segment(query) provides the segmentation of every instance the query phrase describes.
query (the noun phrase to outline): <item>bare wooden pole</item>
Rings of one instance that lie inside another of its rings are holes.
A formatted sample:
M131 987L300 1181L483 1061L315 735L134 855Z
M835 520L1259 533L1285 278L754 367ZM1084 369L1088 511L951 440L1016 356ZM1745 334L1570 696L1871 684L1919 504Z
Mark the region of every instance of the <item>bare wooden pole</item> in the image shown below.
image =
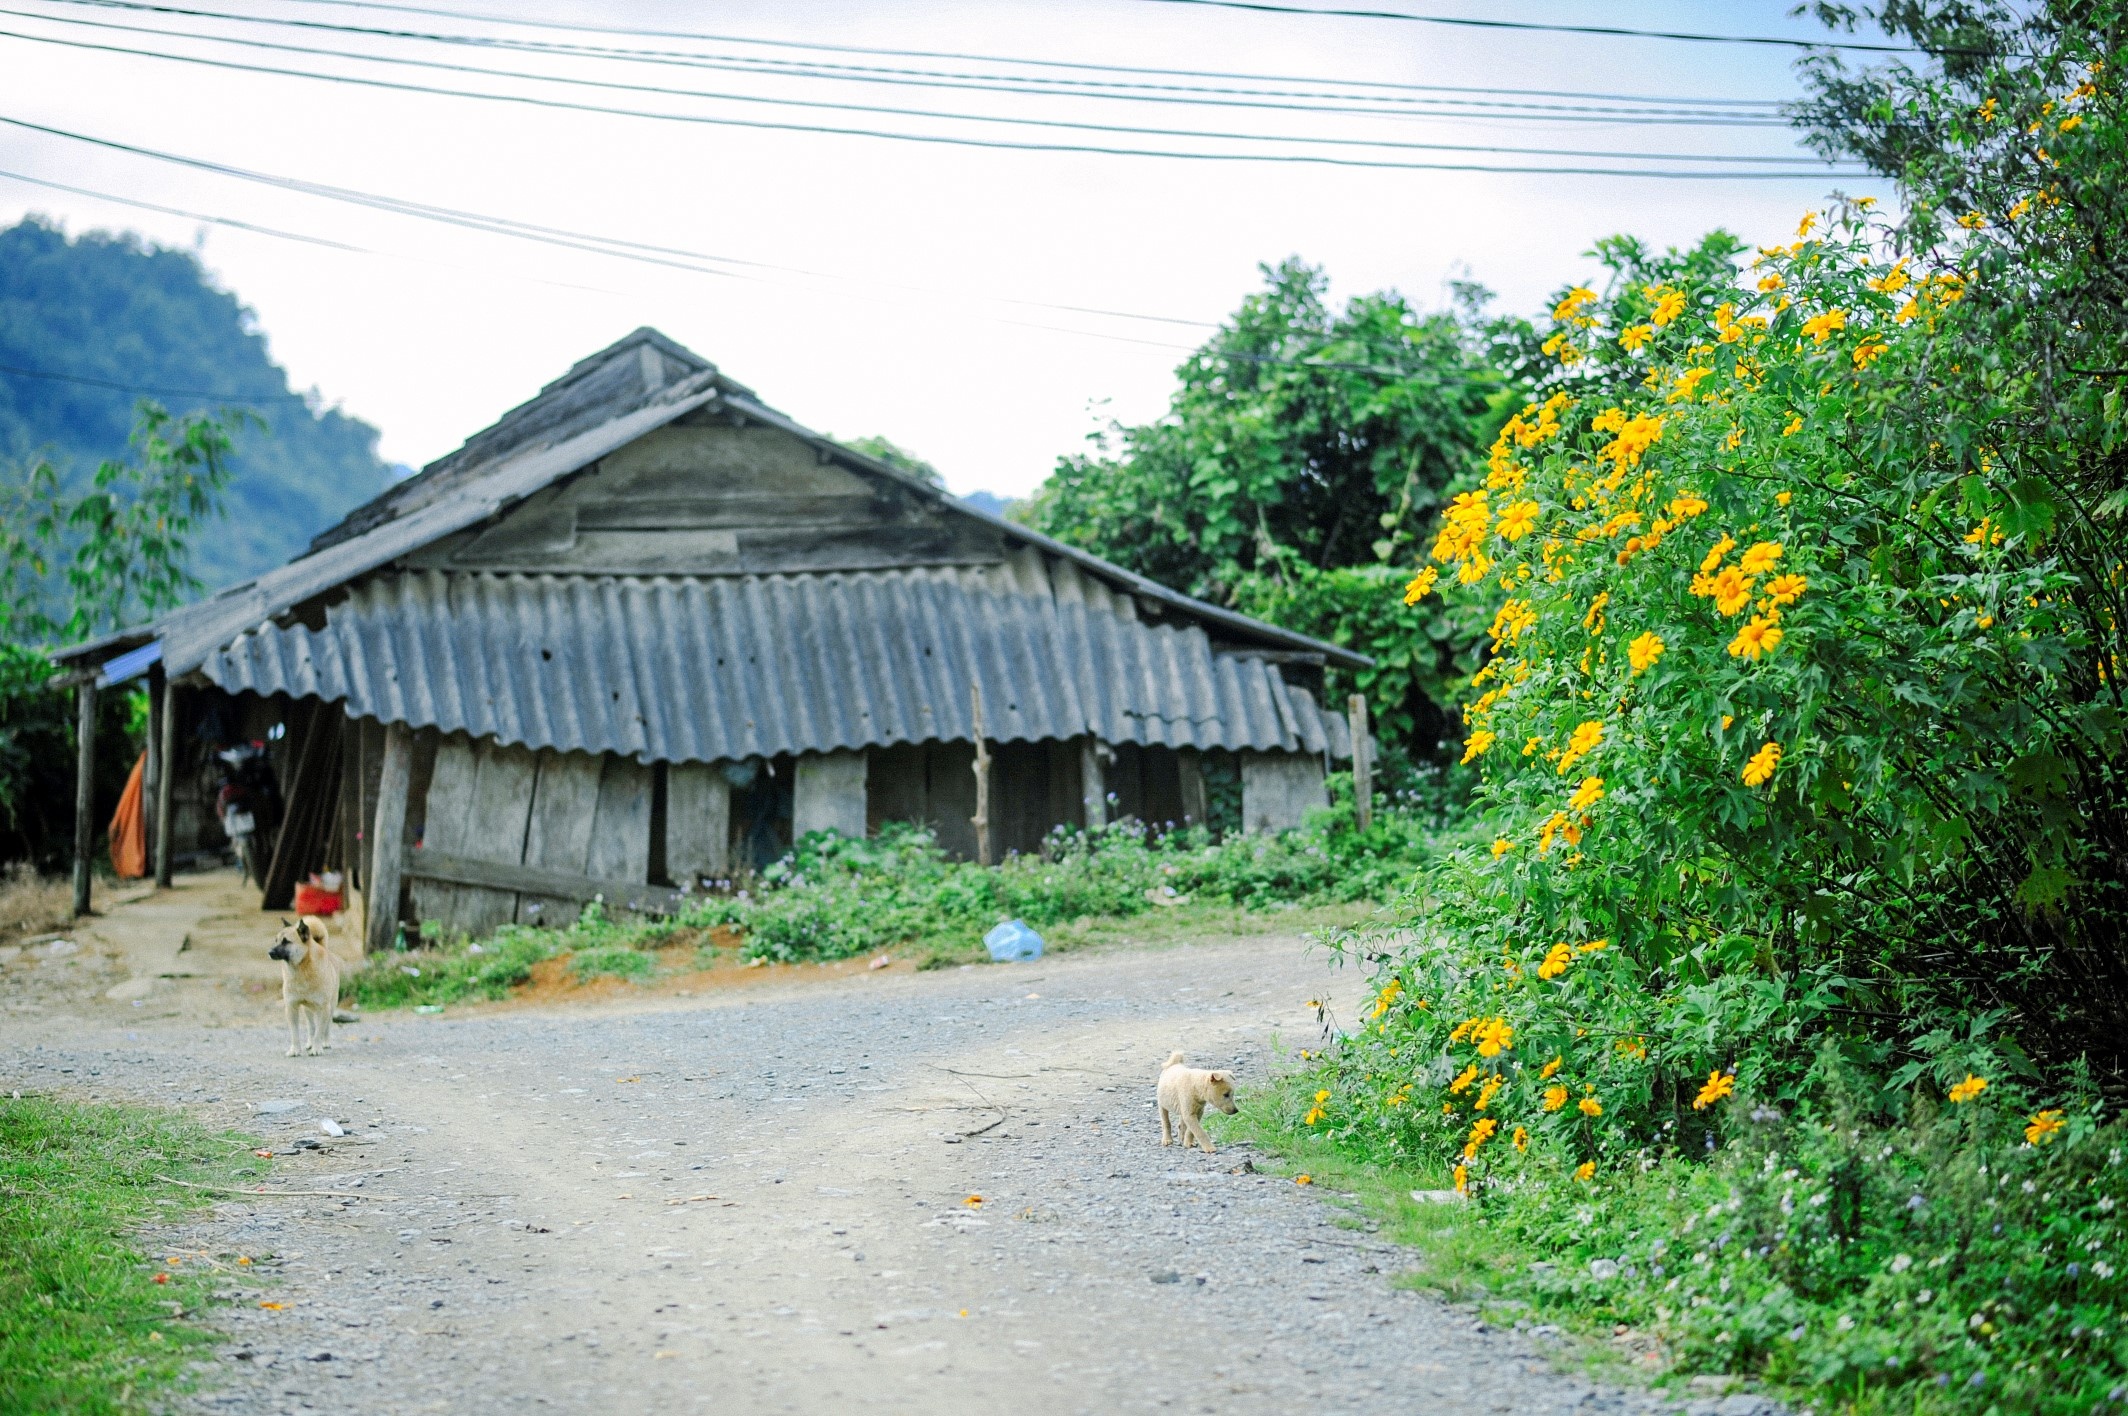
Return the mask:
M162 732L164 709L163 692L164 675L161 664L150 667L147 679L149 717L144 756L143 793L144 826L149 859L151 878L160 879L160 865L158 823L161 806L160 782L164 774Z
M989 809L990 757L985 736L984 704L980 683L971 681L971 694L975 748L974 765L976 810L971 820L975 830L979 863L986 867L992 864L992 850Z
M1090 831L1101 830L1107 823L1107 799L1100 744L1096 738L1088 737L1081 741L1080 752L1082 799L1085 828Z
M172 884L173 784L176 769L177 715L176 685L163 675L157 700L161 708L158 726L160 742L160 770L156 783L155 834L155 884L157 888L170 888Z
M1372 765L1368 702L1364 694L1352 694L1348 701L1349 722L1353 748L1353 773L1357 824L1362 831L1370 829L1372 822Z
M375 816L370 833L370 864L365 876L365 949L370 954L388 950L394 942L402 877L404 838L412 770L412 732L405 723L393 722L386 727Z
M73 909L77 916L89 914L91 907L91 855L94 837L94 744L97 690L95 670L86 670L77 685L77 775L75 841L73 868Z

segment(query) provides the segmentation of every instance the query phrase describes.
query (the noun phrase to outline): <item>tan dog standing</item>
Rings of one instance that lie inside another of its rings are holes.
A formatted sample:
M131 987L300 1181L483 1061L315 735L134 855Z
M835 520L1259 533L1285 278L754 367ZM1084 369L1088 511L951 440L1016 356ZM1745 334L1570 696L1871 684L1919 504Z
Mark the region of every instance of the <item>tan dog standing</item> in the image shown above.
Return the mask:
M288 1056L315 1055L329 1048L331 1028L338 1005L341 965L326 946L327 929L323 919L307 915L282 929L268 955L282 964L283 996L290 1033ZM307 1019L308 1042L303 1033Z
M1183 1066L1184 1052L1172 1052L1159 1075L1157 1089L1163 1147L1172 1144L1173 1132L1179 1130L1184 1147L1197 1143L1209 1155L1216 1149L1202 1125L1202 1114L1208 1106L1230 1115L1236 1112L1231 1074L1224 1070L1201 1070Z

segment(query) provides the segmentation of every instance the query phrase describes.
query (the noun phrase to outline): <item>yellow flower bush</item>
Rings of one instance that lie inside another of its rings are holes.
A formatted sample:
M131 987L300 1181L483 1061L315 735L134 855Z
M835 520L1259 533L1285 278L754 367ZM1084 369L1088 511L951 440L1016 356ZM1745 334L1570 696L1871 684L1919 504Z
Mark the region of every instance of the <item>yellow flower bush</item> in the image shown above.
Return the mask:
M1336 1144L1454 1177L1472 1203L1456 1242L1500 1240L1494 1292L1650 1336L1676 1368L1744 1375L1802 1407L2076 1416L2122 1403L2128 1074L2128 849L2122 848L2128 735L2128 300L2117 252L2128 248L2128 131L2117 54L2128 3L2098 6L1964 12L1987 57L1952 64L1927 38L1943 7L1910 7L1891 29L1932 52L1860 79L1847 56L1813 61L1866 137L1850 153L1897 154L1903 186L1895 226L1856 200L1755 251L1720 237L1661 255L1623 236L1598 243L1611 278L1567 291L1515 351L1537 373L1464 493L1421 547L1451 601L1487 634L1464 700L1463 734L1495 735L1476 768L1482 819L1424 880L1397 926L1353 931L1345 947L1436 1003L1336 1046L1339 1073L1413 1088L1413 1106L1351 1116ZM1478 1056L1480 1025L1511 1027L1515 1046ZM1537 506L1505 536L1500 507Z
M1704 281L1675 276L1561 295L1542 343L1559 375L1506 419L1478 478L1445 506L1415 578L1492 616L1464 709L1464 761L1479 768L1492 829L1436 876L1446 954L1403 954L1395 972L1450 1015L1397 1015L1398 1073L1434 1090L1437 1104L1399 1112L1468 1168L1473 1187L1518 1151L1471 1142L1478 1113L1577 1163L1640 1144L1656 1124L1719 1129L1740 1091L1790 1085L1802 1054L1789 1043L1830 1017L1846 986L1833 939L1855 879L1903 880L1955 860L1960 843L1942 804L1973 781L1965 765L1915 760L1948 720L1932 703L1941 683L1963 685L2000 635L2060 636L2049 573L2027 550L2037 526L1988 490L2003 447L1919 450L1938 486L1929 526L1915 525L1914 451L1886 452L1865 484L1856 451L1968 294L1965 273L1882 261L1865 212L1850 207Z

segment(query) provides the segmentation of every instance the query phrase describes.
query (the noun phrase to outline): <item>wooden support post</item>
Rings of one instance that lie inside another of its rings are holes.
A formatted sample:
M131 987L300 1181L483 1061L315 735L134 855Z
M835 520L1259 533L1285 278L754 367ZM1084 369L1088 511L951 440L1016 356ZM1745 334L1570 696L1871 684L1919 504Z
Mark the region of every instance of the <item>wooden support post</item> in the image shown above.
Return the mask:
M1101 755L1101 745L1097 739L1090 737L1081 740L1080 751L1082 802L1085 828L1090 832L1102 829L1107 823L1107 800L1105 778Z
M1358 827L1363 831L1370 829L1372 822L1372 761L1367 697L1354 693L1348 700L1349 723L1352 742L1353 780Z
M177 717L176 685L161 673L160 691L155 700L161 708L157 727L160 744L160 770L156 779L154 831L155 884L157 888L170 888L172 884L173 796L176 769Z
M399 910L405 829L412 772L413 741L410 727L396 721L386 727L375 817L369 832L369 862L365 877L365 949L369 954L387 951L394 942Z
M94 839L94 749L97 690L95 669L85 670L77 685L77 774L75 840L73 868L73 909L77 916L89 914L91 909L91 857Z
M979 682L971 682L973 725L975 748L974 763L976 802L975 812L971 820L975 831L979 864L987 867L993 863L990 826L989 797L991 759L986 742L983 698Z
M161 804L160 781L164 774L161 729L164 707L162 688L165 674L159 664L151 667L146 678L149 712L144 755L143 789L144 834L151 880L160 876L157 823Z
M262 908L272 911L289 909L296 884L320 852L330 815L337 802L339 733L334 705L315 700L298 700L295 717L301 728L291 727L289 767L283 783L283 816L262 882Z
M1208 824L1208 798L1199 753L1193 749L1183 749L1176 754L1181 799L1185 825L1203 826Z

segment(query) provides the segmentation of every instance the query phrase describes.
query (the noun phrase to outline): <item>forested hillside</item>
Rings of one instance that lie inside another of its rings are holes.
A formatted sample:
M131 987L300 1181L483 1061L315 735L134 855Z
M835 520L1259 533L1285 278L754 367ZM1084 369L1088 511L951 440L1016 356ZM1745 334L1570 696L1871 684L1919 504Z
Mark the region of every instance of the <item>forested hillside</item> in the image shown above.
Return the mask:
M253 314L232 294L217 287L192 253L147 246L136 235L93 232L72 238L37 216L0 232L0 473L15 475L29 460L47 456L73 479L86 478L100 460L124 454L141 390L157 390L156 400L175 413L240 406L258 419L238 433L227 518L206 535L194 569L211 587L238 581L281 563L302 549L313 534L386 486L391 474L376 454L377 429L336 411L315 412L290 391L285 374L271 359Z

